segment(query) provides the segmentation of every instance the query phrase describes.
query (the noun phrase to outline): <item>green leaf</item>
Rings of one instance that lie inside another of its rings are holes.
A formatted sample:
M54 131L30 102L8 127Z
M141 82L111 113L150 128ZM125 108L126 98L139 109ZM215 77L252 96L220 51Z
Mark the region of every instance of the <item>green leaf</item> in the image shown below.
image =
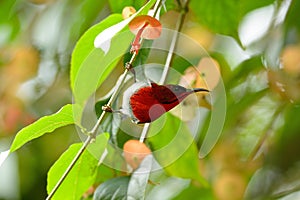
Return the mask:
M278 169L286 171L294 165L298 166L296 165L300 162L300 158L297 152L299 152L300 148L299 142L300 138L299 129L300 131L300 125L298 116L300 115L300 108L299 104L288 104L281 108L283 112L281 113L284 121L282 125L278 127L275 138L274 147L267 157L268 164L278 167Z
M16 11L16 6L21 6L15 1L9 1L5 0L7 1L1 1L0 4L1 8L3 9L1 13L0 14L0 23L6 22L8 20L13 16L11 15L15 15Z
M265 70L264 65L262 62L262 58L261 60L262 55L258 55L253 57L252 57L244 61L232 71L231 76L229 80L226 84L226 85L228 88L232 88L236 86L241 84L243 82L248 78L250 73L256 73L262 70Z
M19 16L18 17L18 13L20 13L20 9L22 6L22 2L18 1L11 1L5 0L7 1L0 1L0 6L1 10L0 15L0 28L2 33L4 37L2 38L1 39L1 44L3 47L4 42L7 42L10 40L14 39L19 33L21 25L20 20L21 20ZM7 38L4 36L7 34ZM4 41L6 40L4 39L8 39L8 41Z
M173 10L178 10L178 5L176 1L172 0L165 0L164 3L165 8L163 7L162 6L161 14L163 14L168 11ZM166 8L166 12L165 10Z
M214 1L206 0L196 1L198 0L192 0L190 3L190 7L193 12L201 23L209 28L213 31L217 33L233 36L234 38L238 39L238 32L239 18L237 17L238 13L238 2L231 0L218 0Z
M251 106L256 103L262 98L267 95L269 90L267 89L266 89L253 93L248 93L238 102L233 103L229 105L228 104L227 112L227 116L231 116L226 119L225 128L230 128L235 124L233 123L238 123L239 119L240 119L240 115L245 114L245 110L249 108Z
M210 188L205 188L201 187L191 184L189 187L182 191L179 195L172 199L175 200L179 200L194 199L209 200L213 200L217 198L215 197L212 189ZM195 198L196 196L200 198Z
M72 8L74 9L73 14L74 17L72 19L70 28L68 31L70 35L69 36L69 40L72 44L78 40L79 36L83 34L90 26L94 24L95 20L99 14L103 9L104 6L108 4L107 3L106 1L84 0L86 1L79 1L77 5L76 3L76 8ZM70 1L68 7L67 5L67 9L70 9L70 7L73 7L75 2L74 1ZM83 20L78 20L78 19L82 19Z
M274 122L278 116L278 112L277 110L278 104L272 97L268 95L264 95L261 99L259 99L252 105L248 105L243 117L239 119L233 127L238 127L237 132L236 140L239 146L239 154L242 158L249 159L249 156L252 157L257 153L258 149L255 149L261 145L260 141L266 137L266 133L272 129Z
M150 174L152 170L152 166L154 159L152 155L149 155L144 158L139 167L135 170L130 179L127 192L127 196L131 198L129 199L145 199L145 196L146 188L148 184Z
M47 133L53 132L55 129L68 125L73 124L75 123L73 115L74 114L74 110L73 105L69 104L68 104L63 107L56 113L48 116L43 117L33 123L22 129L18 132L11 146L10 151L11 152L15 151L25 144L26 143Z
M98 168L97 178L96 179L95 184L98 185L101 183L106 181L117 176L121 176L123 173L123 171L119 171L115 169L114 168L107 165L103 163L99 165Z
M173 58L172 64L172 68L173 68L181 74L184 74L184 71L189 67L193 65L189 62L189 61L178 55L174 55Z
M256 1L242 0L238 1L234 0L217 0L213 1L209 0L191 0L190 4L190 8L200 23L206 26L211 30L216 33L223 34L231 36L235 38L240 45L241 43L238 34L238 27L245 14L253 10L261 7L266 6L274 2L274 0L266 0Z
M107 149L108 153L103 162L106 165L112 168L116 171L128 171L127 169L126 162L123 156L123 149L122 149L111 143L110 142L107 146Z
M94 26L85 33L78 42L72 54L71 67L71 87L73 91L76 103L83 105L89 96L95 92L96 90L103 82L111 72L128 48L133 38L133 34L129 30L127 25L131 20L122 21L122 16L119 14L115 14L110 16L98 24ZM146 14L155 2L155 0L150 0L147 4L138 11L136 15ZM102 49L94 48L94 41L97 36L97 43L103 45ZM103 33L103 37L98 36Z
M239 13L240 16L242 17L247 14L247 13L259 8L266 6L267 6L274 3L276 1L274 0L269 0L253 1L245 0L241 0L238 5L240 10Z
M154 180L155 183L159 183L159 184L152 188L147 194L147 200L157 199L161 199L162 194L164 194L164 199L174 199L178 193L185 189L190 184L191 180L189 179L184 179L176 177L168 177L163 174L158 174L160 175L158 180ZM153 175L151 178L151 182L154 178L154 177ZM155 174L160 173L160 172L155 171ZM202 195L200 199L202 200ZM195 199L195 197L191 199ZM188 198L186 199L190 199L192 198Z
M96 200L106 200L117 199L115 200L127 199L127 190L130 178L131 177L125 176L121 177L119 177L111 179L101 184L95 191L93 199Z
M121 21L122 19L121 15L112 15L107 18L98 24L89 29L80 39L76 45L72 55L70 76L71 82L71 87L75 96L75 100L79 101L79 96L84 95L83 100L93 92L90 91L86 92L86 95L79 93L83 90L82 93L84 93L84 89L79 87L80 88L75 89L75 82L79 72L83 83L87 79L89 75L98 73L102 73L106 69L96 63L101 63L101 59L104 57L103 52L99 49L95 49L94 44L94 40L97 35L102 31L111 26ZM98 80L94 80L94 82L90 83L88 86L91 84L97 85ZM95 79L93 76L91 78ZM81 84L84 85L86 84Z
M109 133L103 133L97 137L95 143L90 144L89 150L85 150L63 182L56 192L52 199L76 200L80 198L85 191L93 184L97 175L97 168L98 160L101 155L106 147L109 137ZM49 194L70 164L75 156L78 152L82 146L82 143L77 143L70 146L61 156L50 169L48 173L47 188Z
M298 32L298 35L300 32L300 24L299 24L297 19L299 19L300 15L299 8L300 10L300 1L292 1L290 7L286 16L285 24L286 32L293 30L295 27ZM288 34L287 32L286 34Z
M197 180L205 185L206 183L201 175L199 170L198 153L197 147L190 132L185 124L180 120L174 116L168 113L165 114L166 118L162 117L155 121L151 126L149 132L149 136L148 140L151 146L152 151L159 164L160 164L169 175L175 176L183 178L189 178Z

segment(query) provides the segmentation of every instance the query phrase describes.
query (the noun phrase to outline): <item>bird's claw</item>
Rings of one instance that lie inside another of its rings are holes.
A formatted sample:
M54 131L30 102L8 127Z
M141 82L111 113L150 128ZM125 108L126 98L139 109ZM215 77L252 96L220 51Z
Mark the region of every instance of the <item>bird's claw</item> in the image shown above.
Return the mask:
M133 74L135 82L137 82L136 75L135 71L132 64L129 62L128 61L125 65L125 68Z
M112 108L108 105L104 105L103 107L102 105L102 110L105 112L113 112Z
M128 61L125 65L125 67L127 70L131 70L133 67L131 63L129 62Z

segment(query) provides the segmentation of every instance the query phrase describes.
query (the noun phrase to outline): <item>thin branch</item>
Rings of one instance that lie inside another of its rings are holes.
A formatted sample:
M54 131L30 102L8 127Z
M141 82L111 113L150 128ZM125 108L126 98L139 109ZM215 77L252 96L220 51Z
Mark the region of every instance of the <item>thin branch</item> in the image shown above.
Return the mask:
M273 199L279 199L284 197L293 193L298 192L300 191L300 185L296 185L295 187L291 188L287 188L286 190L282 191L281 191L277 193L272 194L271 197Z
M155 5L154 8L154 12L153 17L156 17L157 14L160 9L160 7L162 4L163 0L158 0Z
M180 0L176 0L179 7L182 8L182 5Z
M139 140L142 144L146 138L148 131L150 127L150 123L146 123L143 128L143 129Z
M271 130L274 125L274 124L284 108L284 104L280 105L279 106L275 111L273 115L272 120L270 120L270 123L266 126L265 130L257 143L249 155L247 160L251 161L251 160L255 159L255 158L258 154L261 149L272 132L272 130Z
M86 149L87 147L93 140L96 136L99 128L107 112L103 111L100 116L96 123L90 132L88 132L89 136L86 139L83 145L78 152L62 176L49 194L46 200L50 200L54 195L63 182L83 153ZM107 102L107 106L111 106L112 104L115 100L124 82L129 71L129 68L125 68L124 72L123 72L121 81L119 81L115 88L115 90L112 95L108 103ZM134 52L129 62L128 61L128 65L132 65L137 56L137 52ZM154 17L159 10L159 6L157 6L154 12ZM161 5L162 0L157 0L157 5ZM140 42L142 43L142 39Z
M97 135L97 132L107 112L105 111L103 111L100 116L95 125L89 133L88 131L88 136L83 145L78 152L64 173L51 192L46 199L46 200L50 200L53 196L57 190L63 182L80 157L83 153L87 147ZM112 95L107 105L107 106L111 106L111 105L114 101L122 85L126 78L126 76L129 70L126 68L122 75L123 77L119 83L115 88L115 90ZM134 53L129 63L132 64L137 55L138 54Z
M182 28L184 20L186 14L185 12L181 12L178 20L176 26L176 30L174 34L173 35L170 46L168 54L166 60L164 68L162 75L162 76L159 83L162 84L164 84L166 80L171 64L174 54L174 50L175 50L179 34L179 33Z
M186 14L186 13L188 6L189 0L187 0L184 5L185 6L181 7L181 10L178 21L177 22L175 32L173 35L170 46L168 54L166 60L163 72L162 71L162 76L159 82L160 84L164 84L166 80L174 55L174 50L175 50L179 35L180 30L181 31ZM143 130L139 141L143 143L146 138L150 127L150 123L146 123L143 128Z
M90 142L91 142L92 138L93 137L89 136L88 137L85 141L83 145L77 153L76 155L64 173L60 179L52 190L49 194L46 200L50 200L53 196L62 183L64 181L68 174L74 166L87 147Z

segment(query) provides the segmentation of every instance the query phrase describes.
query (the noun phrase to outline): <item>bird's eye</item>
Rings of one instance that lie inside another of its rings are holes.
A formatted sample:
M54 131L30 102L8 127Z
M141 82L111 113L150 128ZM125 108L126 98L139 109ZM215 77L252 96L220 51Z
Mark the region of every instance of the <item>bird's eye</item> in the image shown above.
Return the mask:
M177 91L179 91L181 89L177 86L175 86L174 90Z

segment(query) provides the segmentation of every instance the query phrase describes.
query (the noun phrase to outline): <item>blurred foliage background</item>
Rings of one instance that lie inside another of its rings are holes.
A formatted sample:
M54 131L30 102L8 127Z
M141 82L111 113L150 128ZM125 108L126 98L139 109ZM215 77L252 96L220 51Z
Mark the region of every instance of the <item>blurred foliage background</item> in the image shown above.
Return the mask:
M267 198L294 199L300 198L300 178L300 125L299 121L300 111L299 103L300 97L300 46L299 41L300 25L299 21L300 0L267 0L259 1L243 0L238 2L231 0L191 0L188 13L182 31L202 45L219 64L227 96L227 112L225 125L220 139L209 155L200 161L202 174L211 184L211 190L201 188L197 183L192 183L171 195L169 199L187 199L191 197L195 199L263 199ZM72 96L69 86L69 77L70 57L76 42L87 29L112 13L121 13L124 6L132 6L137 9L144 5L145 0L84 0L0 0L0 7L0 150L7 150L17 131L42 116L56 112L62 105L72 102ZM70 144L80 140L73 126L69 126L58 130L28 144L10 157L0 168L0 199L43 199L46 195L46 176L49 168L59 156ZM165 27L174 29L178 15L178 1L166 0L166 11L162 16L161 21ZM103 90L108 91L123 68L117 68ZM188 67L179 62L174 62L174 68L182 72ZM165 189L165 194L175 189L170 186ZM197 141L200 147L203 138Z

